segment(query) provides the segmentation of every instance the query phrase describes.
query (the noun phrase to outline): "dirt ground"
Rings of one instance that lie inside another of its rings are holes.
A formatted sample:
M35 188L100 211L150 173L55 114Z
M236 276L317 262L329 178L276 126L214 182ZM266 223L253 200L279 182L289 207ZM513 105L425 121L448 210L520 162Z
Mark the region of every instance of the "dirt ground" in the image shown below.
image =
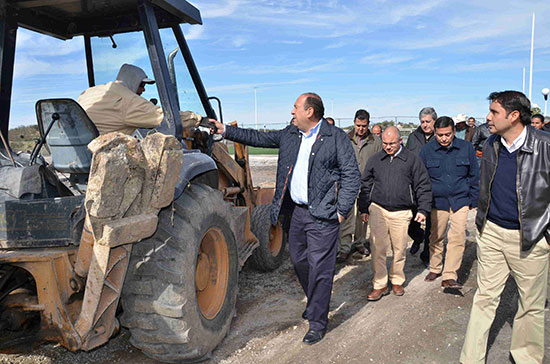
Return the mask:
M459 276L465 287L462 295L443 291L440 286L441 279L429 283L422 280L428 272L417 256L407 255L405 293L402 297L390 295L377 302L367 302L367 295L372 288L371 280L373 275L370 258L353 257L344 265L339 265L334 284L328 332L324 340L313 346L302 345L301 339L309 327L300 317L305 305L305 299L287 255L283 265L272 273L261 273L245 267L240 273L237 312L228 335L213 353L208 363L228 364L291 363L326 363L435 364L458 363L474 292L476 268L473 211L469 218L466 250ZM104 346L88 353L72 353L56 345L43 345L23 354L0 354L0 364L101 363L136 363L152 364L157 362L148 358L129 344L129 331L122 329L120 333ZM517 295L514 282L510 279L504 292L489 339L488 364L510 364L508 351L510 342L512 321L517 307ZM251 156L255 184L265 186L274 185L276 156ZM546 322L547 338L550 325ZM547 344L546 357L550 350Z

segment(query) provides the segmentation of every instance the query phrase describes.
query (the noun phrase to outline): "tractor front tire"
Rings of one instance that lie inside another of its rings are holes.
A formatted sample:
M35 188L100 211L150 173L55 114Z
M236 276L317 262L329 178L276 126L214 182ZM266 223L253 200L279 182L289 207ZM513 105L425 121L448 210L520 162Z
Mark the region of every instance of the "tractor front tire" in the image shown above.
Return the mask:
M235 308L238 286L238 253L234 235L229 224L232 218L231 206L224 201L220 192L202 184L193 184L174 203L160 211L157 231L153 236L134 245L122 297L123 308L122 325L129 328L131 335L130 342L151 358L165 362L195 362L207 359L215 347L221 342L228 332Z
M257 205L252 211L251 216L251 229L259 241L259 245L254 251L249 260L251 266L255 269L262 271L273 271L281 265L287 240L287 235L283 230L281 222L279 220L276 226L272 226L270 218L270 212L271 204Z

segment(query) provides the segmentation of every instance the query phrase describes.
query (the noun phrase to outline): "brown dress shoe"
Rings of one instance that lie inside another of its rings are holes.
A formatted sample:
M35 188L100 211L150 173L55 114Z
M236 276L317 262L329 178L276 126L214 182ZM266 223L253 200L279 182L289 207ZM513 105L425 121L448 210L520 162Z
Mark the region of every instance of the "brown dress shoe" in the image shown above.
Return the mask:
M398 296L402 296L404 295L405 291L402 285L392 285L392 290L394 295Z
M367 297L368 301L377 301L384 296L389 294L389 289L387 286L382 289L373 289L369 295Z
M440 274L442 273L437 273L431 272L425 277L425 281L433 281L442 275Z
M453 279L448 279L450 280L443 280L441 284L442 287L445 288L458 289L462 289L463 287L463 286Z

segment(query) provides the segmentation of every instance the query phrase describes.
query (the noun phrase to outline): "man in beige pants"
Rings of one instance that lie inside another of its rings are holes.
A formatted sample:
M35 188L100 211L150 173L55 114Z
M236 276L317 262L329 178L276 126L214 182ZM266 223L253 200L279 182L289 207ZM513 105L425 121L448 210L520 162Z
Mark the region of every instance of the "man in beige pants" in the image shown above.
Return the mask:
M389 276L393 292L396 296L402 296L405 292L403 286L405 279L404 269L408 236L408 225L412 218L412 209L416 206L418 213L414 217L415 221L423 222L431 208L431 187L428 174L424 165L419 157L402 146L399 131L396 127L390 126L382 134L382 143L384 150L377 153L368 160L362 176L362 181L359 199L359 209L363 221L370 223L371 231L371 244L374 275L372 292L368 296L368 301L376 301L389 293L388 280L388 274L386 266L386 255L388 248L392 247L393 255L393 261Z
M491 103L487 121L492 135L484 143L480 179L480 195L476 223L479 234L477 253L478 262L477 279L478 288L474 297L470 318L460 359L462 364L485 364L488 336L507 279L511 274L517 284L519 296L518 310L514 319L510 352L516 364L542 364L544 356L544 326L549 260L550 192L550 134L530 127L531 104L524 94L515 91L493 92L489 97Z
M465 234L467 218L469 209L477 207L479 192L479 169L472 144L464 140L455 137L455 126L453 121L450 117L442 116L435 121L435 141L424 145L421 150L420 157L426 165L431 180L433 201L431 215L430 252L430 273L425 277L425 281L433 281L442 275L442 286L446 288L462 288L457 279L457 271L460 267L465 246ZM444 267L443 262L444 241L449 221L450 227L447 236L448 240Z

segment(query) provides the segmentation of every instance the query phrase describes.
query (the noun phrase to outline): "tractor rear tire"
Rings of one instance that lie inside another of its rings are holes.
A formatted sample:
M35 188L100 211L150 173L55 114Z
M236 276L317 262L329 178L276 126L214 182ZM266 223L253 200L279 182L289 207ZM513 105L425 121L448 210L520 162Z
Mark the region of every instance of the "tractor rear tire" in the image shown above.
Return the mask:
M231 206L224 201L220 192L202 184L192 184L182 196L160 212L157 231L153 236L134 245L122 296L123 310L121 324L129 328L131 335L130 342L151 358L165 362L197 362L209 358L212 351L226 336L234 315L238 286L238 253L234 235L229 224L232 218Z
M278 221L276 226L272 226L270 218L270 204L256 206L251 213L251 229L259 241L259 245L254 251L249 260L252 268L262 271L272 271L278 268L282 263L285 247L287 240L287 235L283 230L281 222Z

